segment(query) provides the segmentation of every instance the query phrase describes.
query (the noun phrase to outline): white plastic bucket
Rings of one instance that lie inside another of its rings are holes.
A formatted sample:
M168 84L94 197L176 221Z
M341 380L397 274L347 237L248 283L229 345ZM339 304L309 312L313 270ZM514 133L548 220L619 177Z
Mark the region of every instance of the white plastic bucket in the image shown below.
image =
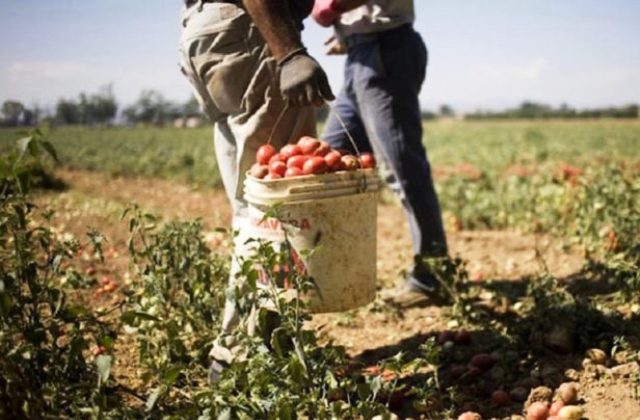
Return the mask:
M266 240L281 244L285 238L283 227L287 230L289 243L304 265L306 272L314 281L316 289L307 296L310 311L315 313L344 311L367 304L376 297L376 225L379 182L374 170L363 170L297 177L266 181L247 176L244 185L244 196L248 204L249 219L240 230L236 243L245 243L249 238ZM278 204L279 220L264 218L265 212ZM251 253L250 247L235 250L238 255ZM304 254L305 250L314 252Z

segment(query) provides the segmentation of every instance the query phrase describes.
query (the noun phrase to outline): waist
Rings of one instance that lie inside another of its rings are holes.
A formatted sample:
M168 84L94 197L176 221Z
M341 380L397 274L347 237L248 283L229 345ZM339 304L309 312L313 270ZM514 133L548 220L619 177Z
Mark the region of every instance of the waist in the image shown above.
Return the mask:
M414 32L412 23L405 23L393 28L378 32L364 33L359 34L359 33L348 35L343 39L348 49L362 44L375 42L387 38Z

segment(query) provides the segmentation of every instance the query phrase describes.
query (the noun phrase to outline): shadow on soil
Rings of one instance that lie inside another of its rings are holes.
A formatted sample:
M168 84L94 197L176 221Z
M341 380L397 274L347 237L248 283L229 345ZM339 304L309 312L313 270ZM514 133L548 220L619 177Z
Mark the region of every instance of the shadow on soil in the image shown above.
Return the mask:
M483 284L473 283L472 288L491 293L494 297L490 303L477 299L472 302L477 320L469 324L471 339L468 345L441 342L446 332L438 331L415 335L393 344L367 350L355 357L356 363L366 366L373 365L400 352L404 353L407 360L420 356L420 346L433 336L441 343L441 349L438 375L440 383L440 401L433 403L441 410L455 405L455 414L471 409L487 416L500 417L522 412L523 404L532 388L543 385L554 389L563 382L577 380L584 373L599 375L603 372L583 366L585 350L592 348L600 348L610 355L614 346L631 352L640 350L640 317L611 310L615 288L604 279L592 280L584 273L578 273L551 284L537 284L541 279L524 278L517 281L495 280ZM411 397L406 397L390 405L402 418L419 414L412 405ZM434 372L401 378L399 384L408 389L425 383L428 378L434 376ZM497 390L511 391L511 403L498 408L492 401L492 393ZM479 353L491 354L492 363L484 369L474 369L471 359ZM514 302L523 302L518 310L514 309ZM449 394L455 386L455 394Z

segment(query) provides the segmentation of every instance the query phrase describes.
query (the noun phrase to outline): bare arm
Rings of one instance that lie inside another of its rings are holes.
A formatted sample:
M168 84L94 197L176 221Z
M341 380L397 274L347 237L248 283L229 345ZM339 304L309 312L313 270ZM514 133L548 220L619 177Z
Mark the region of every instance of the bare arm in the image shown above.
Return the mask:
M280 70L279 74L280 89L283 96L291 106L300 106L321 105L326 100L333 100L334 96L332 92L326 75L318 63L308 55L302 43L299 31L296 28L288 0L243 0L244 6L269 47L273 56L277 60Z
M289 7L288 0L243 0L244 6L259 30L270 49L275 59L279 62L293 52L299 50L303 47L299 32L297 30Z

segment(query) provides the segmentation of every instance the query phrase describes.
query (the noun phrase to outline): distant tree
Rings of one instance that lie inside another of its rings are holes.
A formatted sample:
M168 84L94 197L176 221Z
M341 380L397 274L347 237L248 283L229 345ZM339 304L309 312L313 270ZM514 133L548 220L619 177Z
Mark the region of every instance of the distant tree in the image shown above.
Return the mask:
M70 100L60 99L56 105L55 112L55 119L58 123L67 125L78 124L82 123L82 114L79 105L74 101Z
M131 106L124 110L123 115L128 122L133 123L138 123L158 125L162 125L167 122L170 118L176 114L176 110L174 105L164 99L162 94L154 90L144 90L137 101Z
M15 100L6 100L3 104L1 109L3 116L3 124L7 126L15 127L19 124L21 116L25 109L24 105L20 102Z
M22 122L21 120L22 125L27 126L33 126L37 124L35 111L28 108L25 108L22 114Z
M438 116L436 113L430 110L422 110L421 113L421 118L424 120L433 120L437 118Z
M56 106L55 116L58 123L65 124L107 124L113 121L117 113L118 107L115 97L113 93L112 84L101 87L98 93L89 95L83 92L78 97L77 101L72 100L60 99Z
M79 110L81 117L81 122L85 124L106 124L112 121L116 116L118 108L113 91L113 87L110 83L109 85L103 86L98 93L89 96L84 93L81 93L79 99Z
M455 113L453 108L448 105L444 104L440 106L439 111L440 116L445 117L451 117L455 116Z
M200 105L194 95L189 100L182 105L182 116L185 118L197 117L203 115L201 110Z

